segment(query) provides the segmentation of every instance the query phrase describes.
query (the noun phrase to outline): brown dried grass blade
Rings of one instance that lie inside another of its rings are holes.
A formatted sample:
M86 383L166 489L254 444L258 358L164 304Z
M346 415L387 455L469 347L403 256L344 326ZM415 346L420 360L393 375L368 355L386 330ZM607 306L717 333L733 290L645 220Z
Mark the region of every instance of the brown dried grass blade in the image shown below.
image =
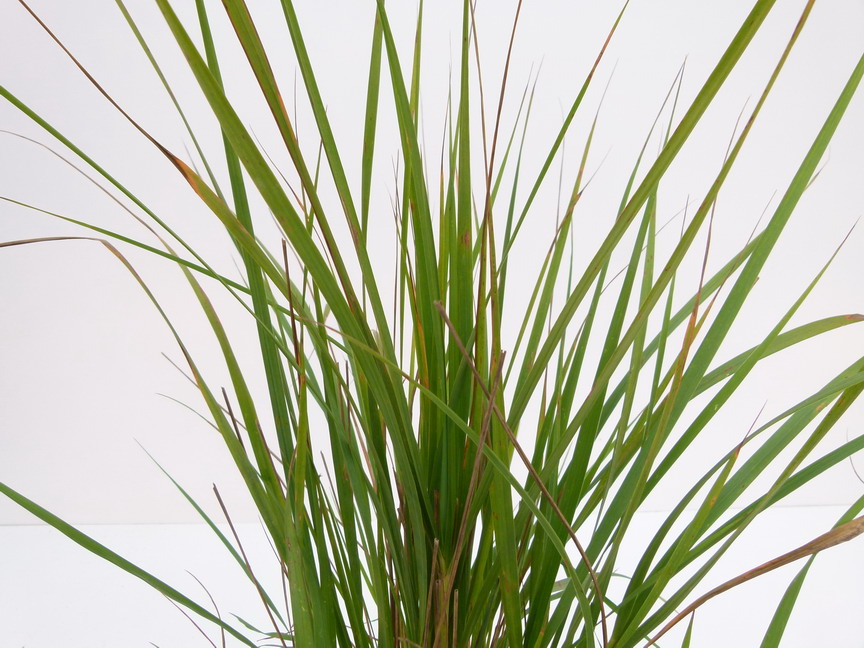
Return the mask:
M680 612L669 622L646 644L645 648L652 646L675 625L687 617L696 609L716 596L755 578L803 558L811 556L824 550L849 541L864 533L864 515L821 535L796 549L771 560L736 577L711 590L696 600Z

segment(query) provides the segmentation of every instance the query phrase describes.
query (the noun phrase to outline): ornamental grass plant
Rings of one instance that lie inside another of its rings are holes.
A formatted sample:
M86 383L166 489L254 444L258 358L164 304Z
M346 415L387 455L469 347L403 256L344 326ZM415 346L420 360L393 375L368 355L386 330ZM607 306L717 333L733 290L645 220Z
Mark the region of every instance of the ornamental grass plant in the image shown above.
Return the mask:
M184 609L215 645L304 647L537 648L669 645L667 631L681 623L683 645L691 645L698 608L735 587L793 561L804 560L761 637L763 646L780 646L803 581L817 553L864 533L862 497L829 530L795 550L778 542L777 558L710 589L706 584L716 565L758 516L864 449L864 436L854 436L827 452L820 444L864 390L864 357L840 357L833 377L801 399L724 438L724 448L685 486L653 535L635 538L633 521L651 495L691 458L699 436L710 433L763 359L864 319L848 312L799 323L795 315L833 261L834 255L743 351L727 352L728 338L797 206L812 183L864 75L864 59L836 62L848 75L794 173L736 252L719 261L709 245L719 198L811 16L815 1L801 2L800 17L772 58L771 74L741 113L711 177L670 225L678 206L663 204L662 186L777 3L757 0L687 102L681 98L685 72L657 77L667 87L661 105L638 108L657 115L606 214L580 212L603 154L591 148L596 128L603 128L602 92L613 68L605 56L630 8L625 3L572 89L555 137L544 142L531 134L536 76L514 80L509 73L520 31L521 0L500 4L511 26L505 50L483 50L479 9L469 0L458 3L461 22L454 26L450 92L444 116L423 113L424 19L439 7L421 0L411 34L395 31L384 0L370 1L365 92L352 101L363 117L355 148L338 139L309 44L325 36L306 29L293 0L281 0L280 30L293 51L296 79L286 76L262 35L258 2L154 1L174 44L162 52L136 21L136 5L116 0L116 6L165 92L165 105L186 129L187 150L176 150L151 132L147 118L124 106L26 2L19 2L94 89L188 186L238 260L233 271L183 236L182 214L156 208L128 179L89 155L87 141L72 141L44 109L2 85L1 98L40 128L44 137L30 142L67 161L77 182L97 184L138 229L108 228L85 216L55 211L3 187L4 209L32 209L77 226L80 235L4 241L3 248L96 241L133 277L176 340L180 368L197 388L201 413L223 443L276 553L283 591L268 591L233 528L230 508L215 489L219 515L169 477L222 543L260 601L266 626L231 616L134 564L61 519L0 477L1 493L84 548L142 580ZM223 380L213 378L159 293L131 259L144 251L174 268L218 346ZM273 139L260 140L242 113L251 100L267 108ZM160 62L179 53L198 87L178 88ZM223 70L240 68L254 81L255 97L241 96L223 81ZM191 89L200 94L210 114L204 120L183 108ZM641 549L635 567L621 568L622 546L636 542ZM225 323L224 304L244 313L246 328ZM215 13L232 25L231 43L216 37ZM481 58L499 58L500 76L484 76ZM557 213L538 198L551 191L560 197ZM526 238L542 243L539 257L520 246ZM382 134L389 128L399 135L395 152ZM575 164L563 165L565 147L578 151ZM311 118L298 129L298 102ZM394 160L389 175L382 172L381 158ZM374 196L390 195L389 212Z

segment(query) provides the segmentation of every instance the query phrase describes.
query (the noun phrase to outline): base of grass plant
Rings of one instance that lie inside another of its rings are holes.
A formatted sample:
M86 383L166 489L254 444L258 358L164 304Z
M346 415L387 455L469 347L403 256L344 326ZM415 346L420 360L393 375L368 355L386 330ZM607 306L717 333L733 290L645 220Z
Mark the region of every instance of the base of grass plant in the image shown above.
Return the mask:
M494 121L487 137L486 108L473 67L479 57L473 4L463 2L459 64L439 163L425 152L419 126L423 10L421 2L410 68L404 68L383 0L370 17L371 48L358 193L344 166L348 152L336 142L293 0L280 2L316 132L315 148L302 146L252 15L244 0L223 0L225 11L278 132L293 169L280 171L239 116L219 72L229 50L215 41L206 4L196 0L196 24L183 24L168 0L155 0L218 125L188 119L143 36L121 0L117 3L187 129L195 154L186 162L137 123L41 23L96 88L176 168L235 245L243 270L240 279L221 274L141 198L5 87L0 94L72 154L75 168L107 191L155 237L150 243L61 214L34 208L86 229L131 272L171 329L206 406L207 416L233 459L279 558L288 604L263 589L235 534L224 535L199 504L174 482L248 576L272 626L260 635L283 646L551 647L651 645L676 623L691 619L684 641L689 646L695 609L723 591L797 559L810 559L783 599L762 645L778 646L802 579L816 553L863 532L862 497L830 532L703 595L693 597L717 561L764 510L864 448L864 436L814 459L816 447L864 389L864 358L856 359L819 390L750 432L692 484L647 544L623 591L611 596L610 582L636 512L762 360L791 346L864 319L845 314L788 327L831 259L763 339L727 362L714 363L752 288L803 194L864 75L862 56L791 181L762 229L715 273L707 274L709 251L695 244L709 230L717 198L814 6L808 1L762 93L733 139L727 156L671 252L662 259L657 244L659 186L775 3L758 0L688 107L677 106L682 76L677 77L624 187L619 209L590 259L574 258L572 245L596 116L538 276L527 301L513 295L517 242L575 118L625 11L619 14L538 170L522 162L534 92L526 89L515 123L504 124L501 111L522 2L517 2ZM220 348L231 384L217 387L209 383L152 290L123 254L122 247L146 250L175 264L192 290ZM379 267L367 244L382 228L371 201L382 101L390 96L402 145L394 208L396 272ZM251 647L253 629L233 624L95 541L2 482L1 492L82 546L143 580L180 605ZM232 295L251 318L260 351L258 366L243 366L233 351L235 343L203 285ZM675 282L689 257L703 258L699 289L682 301ZM227 174L203 152L210 137L220 142ZM255 231L272 216L281 233L275 241L258 238ZM764 474L778 474L767 490L751 500L751 485ZM254 394L246 380L262 368L268 393ZM609 276L615 254L629 259L620 276ZM426 174L427 162L439 169L435 187ZM502 323L510 317L521 323L515 336ZM648 160L648 145L660 142L659 154ZM4 243L8 247L70 237ZM799 446L791 461L782 451ZM230 526L229 511L214 492Z

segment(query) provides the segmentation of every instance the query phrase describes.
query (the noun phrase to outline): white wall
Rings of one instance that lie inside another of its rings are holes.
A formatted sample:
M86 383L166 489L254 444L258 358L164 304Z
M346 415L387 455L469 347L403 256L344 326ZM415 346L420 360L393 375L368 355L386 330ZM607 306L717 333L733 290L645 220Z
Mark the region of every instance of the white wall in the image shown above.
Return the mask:
M106 524L195 522L195 515L135 442L140 442L197 497L211 502L210 485L216 480L237 520L255 520L218 438L200 418L156 393L164 393L200 408L193 389L159 354L179 359L176 345L149 302L120 264L95 242L61 242L0 249L0 479L74 523ZM572 174L605 83L611 78L588 166L597 174L579 209L586 247L609 226L635 155L680 64L687 59L681 105L686 107L749 8L746 0L632 2L568 140L564 174ZM100 97L16 2L0 3L0 82L91 154L199 247L216 267L234 274L228 242L173 169ZM864 47L864 1L835 0L818 4L718 203L711 260L715 268L744 242L766 204L783 191ZM863 212L860 199L864 164L864 90L855 99L830 148L823 172L802 201L721 360L759 341L787 309ZM537 168L613 19L617 3L549 1L525 3L511 74L509 120L532 70L541 69L524 167ZM32 0L33 7L121 105L170 148L180 153L188 143L179 121L115 7L108 1ZM781 0L671 172L662 192L661 219L673 217L689 198L697 201L718 169L740 109L752 107L802 9L801 1ZM345 160L352 179L358 178L361 131L372 2L298 2L337 138L354 154ZM723 418L710 427L694 455L693 468L740 438L766 402L765 418L796 402L864 353L864 329L853 326L766 362ZM0 195L139 236L143 232L117 206L53 155L19 138L0 133ZM450 64L458 64L458 3L427 3L424 60L423 123L428 149L438 150ZM205 327L175 269L132 250L129 254L218 385L219 371ZM794 322L841 313L863 312L864 233L858 229ZM153 5L128 2L193 119L214 126ZM513 2L486 2L477 9L488 103L495 101ZM14 205L0 203L0 241L81 232L76 228ZM845 504L859 496L863 486L847 463L786 503L799 506ZM555 183L541 198L519 251L526 282L555 226ZM381 128L392 145L380 148L374 199L383 232L387 231L397 147L392 124ZM253 3L264 37L284 55L273 57L287 89L295 77L276 4ZM263 106L242 99L243 115L280 164L287 165ZM54 143L10 105L1 103L0 128ZM825 441L824 451L862 432L863 409L857 405ZM410 44L413 3L391 3L404 46ZM31 524L33 517L0 499L0 525ZM665 510L676 501L681 481L672 481L651 500L649 509ZM253 89L244 65L225 69L230 87ZM243 314L222 298L230 326L243 327ZM217 37L234 42L216 2ZM376 258L388 261L393 245L385 233ZM675 242L681 218L667 228L665 246ZM782 552L810 538L803 536L776 544ZM301 140L312 125L301 105ZM385 88L382 115L392 121ZM211 137L207 148L218 158L218 140ZM227 59L239 62L239 54L230 44ZM244 353L255 351L252 335ZM693 477L685 467L677 479Z

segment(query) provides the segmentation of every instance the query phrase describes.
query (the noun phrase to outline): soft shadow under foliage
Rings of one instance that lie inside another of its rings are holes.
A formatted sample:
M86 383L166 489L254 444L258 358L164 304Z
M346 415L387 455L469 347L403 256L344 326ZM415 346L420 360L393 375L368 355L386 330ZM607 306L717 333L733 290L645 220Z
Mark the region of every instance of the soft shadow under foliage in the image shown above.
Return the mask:
M632 538L634 515L764 357L863 318L844 314L793 327L787 325L822 273L817 276L761 342L730 360L716 363L718 352L817 167L864 74L861 58L788 186L759 231L712 276L703 271L696 294L675 294L676 277L685 259L709 254L694 243L709 230L714 203L813 7L809 1L762 93L739 127L719 171L667 256L656 247L659 185L775 3L758 0L689 106L678 106L679 75L641 152L662 143L655 158L639 154L615 215L576 221L593 126L574 177L562 179L566 201L529 299L511 296L519 262L516 242L541 187L557 181L551 169L621 17L617 19L539 169L521 163L534 93L526 87L514 123L501 123L512 39L500 86L477 87L473 5L464 0L460 47L441 160L426 160L419 127L422 2L411 59L397 49L383 0L370 10L371 52L365 108L361 176L349 179L343 160L356 154L336 144L312 66L292 0L281 0L285 23L316 130L313 147L303 148L245 0L222 1L237 38L248 63L277 128L293 168L282 176L223 91L220 67L229 64L212 34L205 4L196 0L198 23L182 24L168 0L155 0L219 126L188 120L129 11L116 1L186 127L197 161L187 163L146 132L79 64L80 70L177 169L233 242L243 267L243 279L224 277L172 230L170 217L160 215L5 87L0 94L74 155L76 165L154 235L151 244L60 215L86 229L134 274L175 335L216 431L221 435L276 550L287 593L264 591L235 533L226 535L181 488L248 577L270 624L259 631L243 620L218 615L70 526L2 482L0 491L84 547L142 579L190 612L217 626L218 640L286 646L475 647L637 646L650 643L678 621L687 620L693 610L716 594L795 559L810 558L783 598L762 645L778 646L804 576L816 552L860 534L862 498L829 533L696 599L702 580L759 513L864 447L861 436L820 457L813 450L864 389L864 359L844 358L845 368L817 392L747 434L693 484L652 538ZM130 245L174 262L192 289L221 350L231 383L223 388L208 383L156 298L121 252ZM373 175L379 120L398 118L400 164L394 185L396 268L379 268L366 245L377 217L370 206L373 185L388 181ZM260 352L258 366L242 366L204 286L233 295L254 321ZM571 259L577 227L605 227L609 228L591 257ZM621 579L616 564L624 541L644 546L638 564ZM222 144L227 178L205 159L196 136ZM254 230L273 217L283 240L258 240ZM263 366L268 393L252 394L246 380ZM751 500L755 480L771 474L770 488ZM630 259L621 276L614 278L613 253ZM504 317L520 323L517 336L501 332ZM518 37L519 2L513 6L513 38Z

